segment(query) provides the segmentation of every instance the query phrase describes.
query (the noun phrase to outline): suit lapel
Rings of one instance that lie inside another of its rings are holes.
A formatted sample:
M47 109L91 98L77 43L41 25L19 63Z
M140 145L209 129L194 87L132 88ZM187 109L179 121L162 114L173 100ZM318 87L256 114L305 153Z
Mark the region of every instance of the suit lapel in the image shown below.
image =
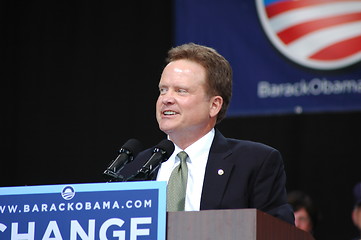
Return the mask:
M209 155L205 174L200 207L201 210L211 209L215 209L219 208L222 200L223 194L226 188L228 180L232 171L233 165L234 165L232 161L227 161L227 157L233 153L227 144L226 138L217 130L214 138Z

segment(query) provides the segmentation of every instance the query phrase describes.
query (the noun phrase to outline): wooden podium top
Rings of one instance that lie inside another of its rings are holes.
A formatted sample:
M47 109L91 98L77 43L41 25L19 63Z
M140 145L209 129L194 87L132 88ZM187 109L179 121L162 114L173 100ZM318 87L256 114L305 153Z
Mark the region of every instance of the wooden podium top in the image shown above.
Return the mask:
M209 210L189 212L167 212L167 240L315 240L310 234L297 228L296 227L256 209L232 209L228 210Z

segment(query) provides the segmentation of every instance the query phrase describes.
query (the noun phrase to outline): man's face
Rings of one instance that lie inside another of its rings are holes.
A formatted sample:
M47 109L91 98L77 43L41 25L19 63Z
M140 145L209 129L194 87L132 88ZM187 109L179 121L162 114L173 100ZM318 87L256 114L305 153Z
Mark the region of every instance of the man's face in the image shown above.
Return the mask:
M352 213L352 218L353 222L358 229L361 230L361 205L359 206L354 208L353 212Z
M199 63L183 59L169 63L164 69L159 84L160 93L156 105L156 117L161 130L172 137L185 137L183 136L193 137L207 133L214 125L214 119L210 119L216 115L219 110L215 111L213 105L214 97L211 98L206 95L206 73L204 68Z
M294 212L295 218L295 223L296 227L297 227L307 232L311 232L312 230L312 223L309 215L305 209L306 208L302 208L297 211Z

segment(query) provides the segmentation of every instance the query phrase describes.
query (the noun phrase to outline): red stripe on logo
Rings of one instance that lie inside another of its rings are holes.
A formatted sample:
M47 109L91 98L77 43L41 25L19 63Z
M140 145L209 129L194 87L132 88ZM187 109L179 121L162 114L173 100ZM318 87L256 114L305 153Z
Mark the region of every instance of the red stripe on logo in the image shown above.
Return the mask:
M359 52L361 52L361 36L359 36L343 41L339 42L326 48L325 48L318 52L309 57L315 60L330 61L345 58L355 54Z
M306 22L299 24L293 26L282 31L278 33L277 34L282 41L286 44L288 44L301 37L312 32L325 28L334 26L347 23L356 21L361 20L361 13L355 13L353 14L349 14L332 17L324 18Z
M266 7L266 11L268 18L271 18L281 13L291 10L304 7L313 6L324 4L329 4L335 2L343 2L341 3L356 1L356 2L361 0L305 0L299 1L284 1L278 2L271 4Z

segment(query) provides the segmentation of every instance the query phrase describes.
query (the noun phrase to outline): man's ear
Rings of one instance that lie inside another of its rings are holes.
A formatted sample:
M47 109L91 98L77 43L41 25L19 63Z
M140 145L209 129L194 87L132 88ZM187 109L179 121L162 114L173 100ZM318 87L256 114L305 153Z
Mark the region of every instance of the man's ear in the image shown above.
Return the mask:
M214 117L217 116L217 115L221 109L223 104L223 98L220 96L214 96L211 98L210 105L210 117Z

